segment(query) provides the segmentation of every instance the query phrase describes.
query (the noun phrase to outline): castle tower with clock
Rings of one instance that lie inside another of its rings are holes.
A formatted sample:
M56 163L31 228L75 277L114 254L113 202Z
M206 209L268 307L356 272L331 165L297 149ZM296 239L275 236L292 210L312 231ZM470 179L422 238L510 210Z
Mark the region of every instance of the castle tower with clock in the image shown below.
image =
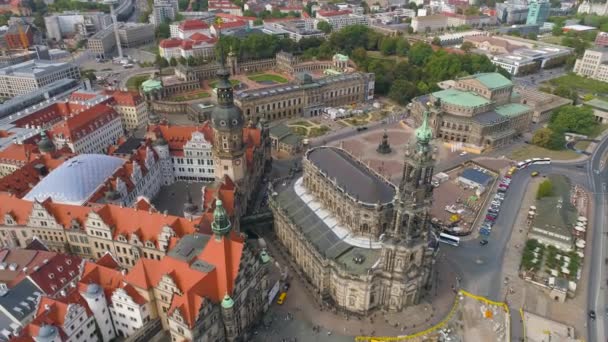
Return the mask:
M229 79L230 73L225 67L222 57L222 67L217 73L219 81L216 89L217 93L217 105L214 109L211 115L213 134L213 145L215 161L215 177L219 180L227 176L238 184L242 182L246 174L245 149L243 138L244 118L240 109L234 105L233 89Z

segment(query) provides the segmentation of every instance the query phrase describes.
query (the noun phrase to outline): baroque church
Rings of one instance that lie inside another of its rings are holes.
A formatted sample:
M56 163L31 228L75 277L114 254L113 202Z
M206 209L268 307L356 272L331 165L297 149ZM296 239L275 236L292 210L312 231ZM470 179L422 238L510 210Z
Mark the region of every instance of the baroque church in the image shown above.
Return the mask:
M303 162L303 175L298 179L272 187L270 205L275 218L274 227L277 237L299 267L307 281L315 288L320 300L330 303L344 310L364 315L374 310L398 312L419 302L426 289L430 288L433 261L435 254L430 232L430 212L433 188L431 184L434 164L433 150L431 145L432 133L427 112L421 126L415 131L415 140L405 152L401 182L395 185L341 148L325 146L313 148L306 152Z

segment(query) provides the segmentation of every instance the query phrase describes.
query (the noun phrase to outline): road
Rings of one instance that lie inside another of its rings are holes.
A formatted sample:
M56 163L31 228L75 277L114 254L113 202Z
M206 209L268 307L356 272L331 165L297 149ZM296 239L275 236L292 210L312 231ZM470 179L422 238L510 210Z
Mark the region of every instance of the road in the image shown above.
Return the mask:
M522 87L529 88L537 88L544 82L548 80L562 76L567 73L564 67L549 69L545 69L533 74L528 75L519 77L513 77L512 81L517 85Z
M478 240L463 241L459 247L443 247L441 253L443 258L457 270L461 278L460 286L464 289L497 301L504 301L505 297L500 291L501 283L504 279L501 273L505 249L510 238L514 224L530 179L531 172L536 171L543 173L556 173L566 175L575 183L581 184L592 192L595 205L593 227L603 227L606 221L605 203L605 195L602 190L608 176L608 172L604 170L598 175L594 170L600 169L601 157L608 148L608 137L605 137L588 160L579 162L563 163L555 162L551 165L543 165L533 166L520 171L514 175L500 214L489 238L491 248L480 246ZM591 264L594 271L591 274L588 306L596 311L600 318L595 323L589 325L589 341L606 341L605 336L606 315L604 315L606 299L605 287L601 284L605 277L604 260L605 256L606 236L601 228L593 229L594 234ZM522 326L519 316L519 308L511 308L512 316L512 341L518 341L521 336Z
M136 75L142 74L146 74L150 75L153 72L159 70L155 67L147 67L145 68L137 68L131 69L128 71L122 72L117 78L119 86L120 89L125 88L126 88L126 84L129 78Z
M597 341L606 341L606 327L607 321L606 313L606 288L603 284L606 278L606 267L604 261L606 257L606 236L605 232L606 216L606 182L608 182L608 173L604 166L603 157L608 148L608 137L605 137L600 143L592 155L585 164L586 168L590 191L593 193L594 206L593 217L593 239L591 263L591 268L588 293L588 309L596 311L598 319L595 321L588 320L588 340L592 342Z

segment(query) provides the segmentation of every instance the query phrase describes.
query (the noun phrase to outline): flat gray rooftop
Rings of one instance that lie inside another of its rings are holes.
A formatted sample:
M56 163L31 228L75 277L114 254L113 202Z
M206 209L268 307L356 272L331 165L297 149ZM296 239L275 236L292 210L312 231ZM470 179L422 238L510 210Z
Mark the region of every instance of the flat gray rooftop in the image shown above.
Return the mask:
M310 241L317 251L326 258L334 260L339 263L348 271L358 274L363 274L374 265L380 256L380 250L356 247L349 244L338 237L325 223L295 192L293 182L290 182L284 186L280 186L277 190L278 194L276 201L292 221L302 232L308 241ZM354 262L353 256L362 256L363 261L359 263Z
M307 158L331 179L335 179L339 187L347 193L363 202L374 204L379 202L382 204L391 202L395 196L396 190L394 186L382 179L376 174L354 159L347 152L335 147L320 147L312 150L308 153Z
M193 258L202 252L211 237L212 236L208 235L197 233L184 235L178 242L176 246L168 252L168 255L176 259L188 262Z

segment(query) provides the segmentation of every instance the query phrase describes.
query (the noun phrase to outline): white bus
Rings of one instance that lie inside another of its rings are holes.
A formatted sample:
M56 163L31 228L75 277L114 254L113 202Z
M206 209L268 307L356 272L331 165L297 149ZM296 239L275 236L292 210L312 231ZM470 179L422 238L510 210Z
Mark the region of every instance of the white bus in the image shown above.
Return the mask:
M444 233L440 233L439 239L439 243L440 242L452 245L453 246L459 246L460 238L459 238L455 236Z

